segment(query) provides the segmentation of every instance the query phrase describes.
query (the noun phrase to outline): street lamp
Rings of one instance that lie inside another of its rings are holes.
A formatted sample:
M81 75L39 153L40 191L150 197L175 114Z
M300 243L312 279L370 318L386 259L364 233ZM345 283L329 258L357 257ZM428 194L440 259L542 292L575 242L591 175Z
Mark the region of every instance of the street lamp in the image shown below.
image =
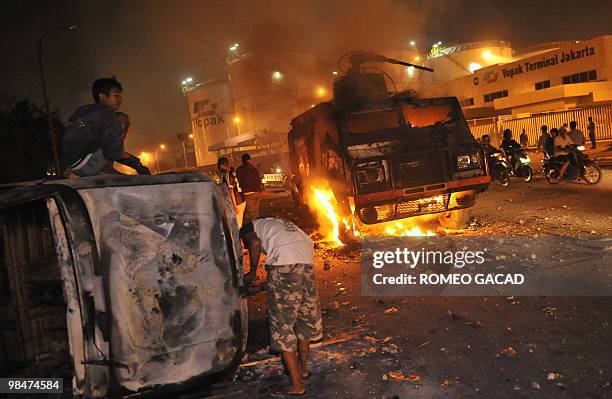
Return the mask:
M160 172L160 167L159 160L158 149L156 146L155 152L157 168L157 174L161 173ZM164 144L161 144L159 147L159 149L163 150L166 148Z
M43 42L45 38L56 32L64 30L72 30L76 29L76 25L64 25L50 30L37 40L37 53L42 86L44 106L47 115L48 133L49 138L52 149L53 160L57 176L62 176L61 166L57 147L55 134L52 117L50 111L49 101L47 91L42 58L43 56Z

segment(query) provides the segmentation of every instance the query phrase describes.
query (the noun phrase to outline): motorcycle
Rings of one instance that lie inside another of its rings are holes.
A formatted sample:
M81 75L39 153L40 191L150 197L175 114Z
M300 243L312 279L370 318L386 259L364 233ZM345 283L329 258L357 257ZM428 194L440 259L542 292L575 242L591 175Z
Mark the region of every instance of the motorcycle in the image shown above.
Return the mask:
M530 182L533 177L533 171L531 167L531 159L523 148L515 150L513 156L516 160L514 163L514 169L510 168L510 175L513 176L519 177L525 182Z
M508 186L510 181L510 174L511 168L509 163L503 152L499 151L488 154L491 173L491 177L495 180L498 180L503 187Z
M588 184L598 184L602 177L602 171L600 167L595 161L590 159L583 152L585 146L574 146L569 147L571 152L575 153L576 157L581 165L580 167L573 161L571 161L563 176L559 176L560 170L564 162L555 158L546 157L543 161L543 168L546 179L551 184L558 184L561 180L572 181L578 181L583 180Z

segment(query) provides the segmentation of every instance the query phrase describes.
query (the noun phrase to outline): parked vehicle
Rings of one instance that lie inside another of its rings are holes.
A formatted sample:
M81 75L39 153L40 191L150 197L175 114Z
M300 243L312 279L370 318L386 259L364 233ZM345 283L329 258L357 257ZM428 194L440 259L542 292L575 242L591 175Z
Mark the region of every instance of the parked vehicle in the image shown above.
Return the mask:
M578 181L583 180L589 184L598 184L602 177L602 172L601 168L597 163L582 152L584 150L584 146L572 146L571 150L579 160L582 166L583 167L579 167L573 162L570 163L563 176L559 176L560 170L564 162L554 157L553 158L547 157L543 160L543 170L547 180L551 184L558 184L561 180L572 181Z
M272 191L284 191L288 190L288 177L279 164L275 163L270 169L268 173L263 174L262 179L262 183L265 190Z
M350 56L351 67L347 74L334 82L334 100L320 103L292 120L288 139L293 180L292 193L300 208L306 207L308 192L312 186L327 185L332 189L342 217L354 215L361 223L372 224L426 214L438 214L442 225L449 228L462 228L468 223L470 209L476 202L478 194L487 188L491 179L487 172L483 150L471 134L456 98L417 99L411 90L390 95L383 74L361 72L361 64L368 62L387 62L424 69L423 67L369 53L357 53Z
M62 377L74 396L93 398L120 397L137 392L170 397L172 392L198 385L211 376L232 370L239 363L246 340L247 313L246 300L241 297L243 266L236 221L225 189L198 172L152 176L98 176L73 180L55 180L0 186L0 326L0 375L16 377Z

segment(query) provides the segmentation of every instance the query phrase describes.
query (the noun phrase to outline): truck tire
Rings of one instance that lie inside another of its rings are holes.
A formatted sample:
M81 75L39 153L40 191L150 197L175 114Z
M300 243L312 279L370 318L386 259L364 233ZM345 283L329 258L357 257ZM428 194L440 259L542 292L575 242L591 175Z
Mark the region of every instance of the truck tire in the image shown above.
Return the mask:
M467 209L462 209L445 212L438 214L438 219L440 223L444 228L451 229L462 229L467 227L471 216L471 208L465 208Z

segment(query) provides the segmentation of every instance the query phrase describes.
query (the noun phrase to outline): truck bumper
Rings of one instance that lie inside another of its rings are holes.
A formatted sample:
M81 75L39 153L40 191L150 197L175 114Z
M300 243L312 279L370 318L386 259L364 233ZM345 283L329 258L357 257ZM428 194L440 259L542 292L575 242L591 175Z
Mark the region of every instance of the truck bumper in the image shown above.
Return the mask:
M481 176L472 178L433 184L425 186L391 190L383 192L362 195L355 198L355 213L364 224L373 224L410 217L443 212L471 207L476 203L477 195L488 187L491 180L490 176Z

